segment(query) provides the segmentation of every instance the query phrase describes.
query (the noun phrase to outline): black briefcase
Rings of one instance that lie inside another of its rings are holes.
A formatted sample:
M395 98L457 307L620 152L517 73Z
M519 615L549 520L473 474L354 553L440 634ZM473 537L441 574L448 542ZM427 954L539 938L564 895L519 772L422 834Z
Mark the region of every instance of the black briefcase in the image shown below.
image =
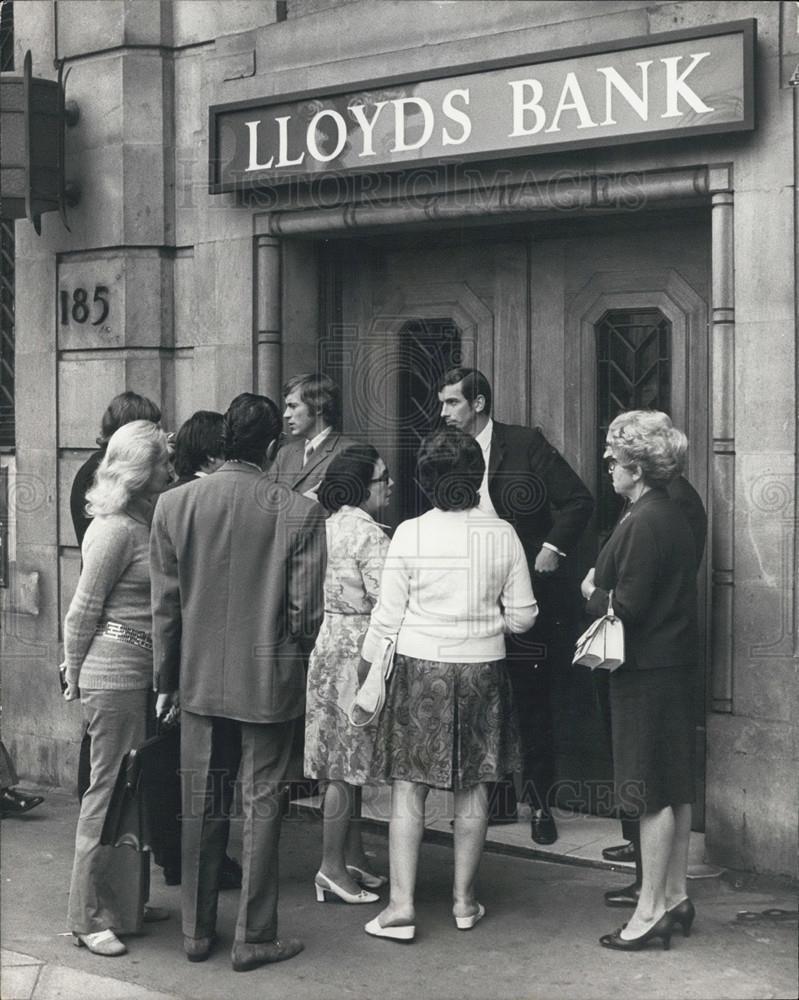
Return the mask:
M101 837L101 844L114 846L129 845L140 851L152 851L157 864L179 854L181 799L180 774L180 727L176 724L146 740L138 747L128 752L122 760L107 812Z

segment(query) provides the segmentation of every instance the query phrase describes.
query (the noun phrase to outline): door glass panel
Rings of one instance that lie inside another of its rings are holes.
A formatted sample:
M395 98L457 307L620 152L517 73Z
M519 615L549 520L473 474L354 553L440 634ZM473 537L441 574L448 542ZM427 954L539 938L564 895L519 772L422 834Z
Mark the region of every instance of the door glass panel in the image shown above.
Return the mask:
M399 398L399 467L391 472L396 484L395 490L399 495L400 515L402 519L417 516L431 507L416 483L416 458L422 438L438 425L440 408L437 387L441 377L447 369L461 364L461 332L453 319L446 318L422 318L410 320L400 329Z
M598 449L596 494L598 498L598 525L600 541L611 531L617 519L622 501L614 492L602 458L607 430L611 422L620 412L631 409L655 409L670 413L671 405L671 323L658 308L643 309L620 309L607 311L595 326L597 354Z

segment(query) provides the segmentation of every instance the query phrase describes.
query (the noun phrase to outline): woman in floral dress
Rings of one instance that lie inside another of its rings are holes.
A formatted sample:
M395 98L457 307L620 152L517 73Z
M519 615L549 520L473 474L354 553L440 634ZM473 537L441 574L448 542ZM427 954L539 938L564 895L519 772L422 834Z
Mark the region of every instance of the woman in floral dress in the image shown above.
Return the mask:
M375 449L368 445L354 445L339 453L331 463L318 491L318 500L330 515L326 523L328 558L325 586L325 618L308 666L305 745L305 775L327 781L323 807L323 857L315 882L318 901L335 896L349 903L374 903L379 897L366 889L381 887L387 880L368 871L358 824L352 822L358 801L358 788L369 780L375 727L354 728L347 717L358 686L357 672L363 638L369 625L371 610L377 601L381 571L390 540L374 518L387 504L393 485L385 465Z

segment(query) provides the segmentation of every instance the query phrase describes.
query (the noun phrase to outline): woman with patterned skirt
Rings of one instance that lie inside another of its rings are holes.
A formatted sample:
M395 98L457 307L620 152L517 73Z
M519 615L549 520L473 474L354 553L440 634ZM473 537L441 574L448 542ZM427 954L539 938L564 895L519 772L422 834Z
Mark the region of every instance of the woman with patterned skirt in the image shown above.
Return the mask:
M418 457L418 480L435 508L400 525L389 547L379 597L364 644L360 672L362 680L386 639L395 639L394 668L378 727L372 765L372 776L393 785L389 840L391 892L389 905L364 928L374 936L410 942L415 935L414 893L426 798L431 786L454 791L454 857L453 916L458 929L471 929L486 913L476 898L474 884L487 829L487 784L520 767L519 741L504 662L506 633L522 633L531 628L538 613L522 546L511 524L477 509L485 467L481 448L469 435L450 427L425 439Z

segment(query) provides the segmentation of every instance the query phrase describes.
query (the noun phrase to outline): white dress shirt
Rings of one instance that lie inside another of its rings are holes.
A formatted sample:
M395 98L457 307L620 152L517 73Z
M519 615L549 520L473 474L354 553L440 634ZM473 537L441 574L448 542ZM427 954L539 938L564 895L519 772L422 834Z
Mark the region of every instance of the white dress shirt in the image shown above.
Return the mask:
M313 438L305 442L304 453L303 466L307 463L312 453L316 451L322 443L331 433L332 427L328 426Z
M484 513L490 515L498 516L490 497L488 484L489 466L491 450L491 443L493 428L493 420L489 417L483 430L473 439L479 444L482 451L485 464L482 482L480 488L480 498L478 509Z

